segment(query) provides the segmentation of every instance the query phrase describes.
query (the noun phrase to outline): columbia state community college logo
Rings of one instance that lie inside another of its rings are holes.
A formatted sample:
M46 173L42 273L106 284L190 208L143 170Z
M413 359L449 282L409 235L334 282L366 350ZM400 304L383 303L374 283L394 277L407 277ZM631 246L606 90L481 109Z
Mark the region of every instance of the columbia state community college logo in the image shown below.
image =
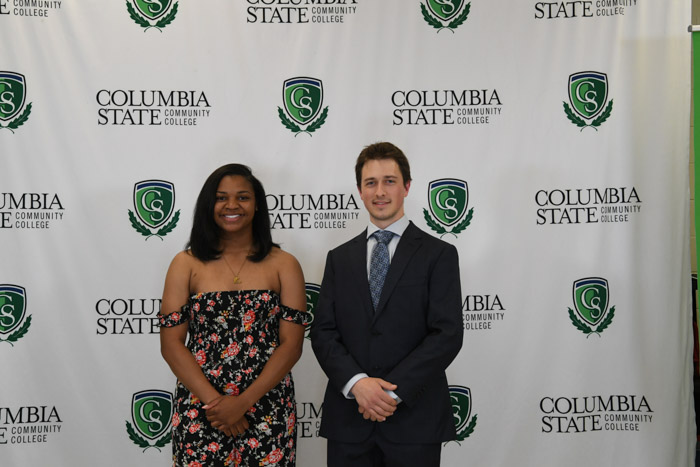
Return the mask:
M8 284L0 284L0 342L6 342L13 346L15 342L24 336L27 332L31 324L31 315L26 317L26 292L24 288L20 286Z
M12 133L26 122L31 112L32 102L25 105L27 90L26 80L24 75L18 73L6 71L0 71L0 129L9 129Z
M455 179L441 179L430 182L428 189L428 198L430 211L423 209L424 217L428 226L439 235L443 236L449 233L455 236L463 231L470 225L473 215L473 207L467 212L468 200L468 187L466 181Z
M454 33L454 29L458 27L464 23L469 15L471 3L467 3L463 0L426 0L426 2L421 4L421 11L425 22L434 28L439 32L444 29L448 29Z
M308 77L295 77L283 82L283 96L284 110L278 106L278 115L283 125L297 136L301 133L311 134L320 128L325 122L328 115L328 105L321 111L323 103L323 85L321 80Z
M457 442L463 441L473 433L477 423L477 414L471 417L472 405L472 399L471 390L467 387L455 385L449 385L449 391L453 410L453 414L457 435Z
M147 180L136 183L134 187L133 200L136 216L133 211L129 210L129 219L133 228L148 240L153 236L161 238L171 232L177 225L181 210L174 212L175 191L172 183L161 180Z
M126 420L126 430L131 441L145 451L151 448L155 448L159 451L171 441L171 434L169 430L173 416L173 395L166 391L152 389L138 392L133 394L131 406L131 413L133 424Z
M608 309L609 301L609 288L607 279L599 277L589 277L574 281L573 286L573 298L575 311L568 307L569 318L574 326L589 337L594 334L599 335L612 323L615 313L615 306Z
M173 2L173 0L126 0L127 9L132 20L144 29L144 32L149 29L154 28L160 31L174 20L178 11L178 2Z
M312 283L305 283L306 305L307 311L311 317L306 326L305 337L310 340L309 333L314 320L315 312L316 305L317 305L320 292L320 285Z
M573 74L569 76L568 87L569 103L564 102L563 106L568 119L583 131L584 128L590 127L596 129L610 117L613 107L613 100L608 101L608 79L605 73L587 71Z

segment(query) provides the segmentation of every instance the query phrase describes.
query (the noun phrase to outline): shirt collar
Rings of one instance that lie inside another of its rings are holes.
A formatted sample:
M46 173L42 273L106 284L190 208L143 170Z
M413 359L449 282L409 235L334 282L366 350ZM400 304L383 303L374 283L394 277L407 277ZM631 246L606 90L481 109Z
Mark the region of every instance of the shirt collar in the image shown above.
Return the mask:
M409 222L408 218L404 214L401 218L385 228L386 229L381 229L371 222L369 224L367 230L367 238L369 238L375 231L382 230L390 231L396 235L396 236L401 237L405 230L408 226Z

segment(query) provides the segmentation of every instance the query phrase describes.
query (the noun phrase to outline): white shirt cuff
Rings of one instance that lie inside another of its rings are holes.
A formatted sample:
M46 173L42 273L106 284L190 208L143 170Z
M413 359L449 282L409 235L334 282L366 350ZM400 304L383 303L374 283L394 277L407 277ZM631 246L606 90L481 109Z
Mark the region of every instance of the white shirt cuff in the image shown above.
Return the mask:
M341 393L348 399L355 399L354 395L350 392L355 383L361 379L368 377L367 373L359 373L349 380L343 388ZM391 396L398 404L402 402L401 398L393 391L389 390L384 391Z
M355 383L361 379L368 377L367 373L359 373L350 379L342 389L342 394L348 399L355 399L354 395L350 392Z

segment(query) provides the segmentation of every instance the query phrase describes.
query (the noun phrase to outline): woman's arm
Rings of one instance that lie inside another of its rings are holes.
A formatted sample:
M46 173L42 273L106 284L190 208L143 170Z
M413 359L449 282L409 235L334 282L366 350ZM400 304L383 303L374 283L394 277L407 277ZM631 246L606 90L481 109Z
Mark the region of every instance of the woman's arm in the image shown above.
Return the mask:
M280 319L279 330L280 343L266 363L258 378L244 391L238 396L226 396L207 406L207 417L211 423L225 423L238 418L243 414L284 378L301 356L304 336L304 326ZM297 260L291 255L282 252L279 259L280 265L278 271L280 283L280 296L282 304L293 309L306 310L306 299L303 273Z
M190 351L185 345L188 328L188 324L184 323L170 328L162 327L160 331L161 354L179 381L206 405L222 395L211 385ZM187 303L190 293L190 275L194 259L186 252L181 252L173 259L166 276L160 314L164 316L179 310Z

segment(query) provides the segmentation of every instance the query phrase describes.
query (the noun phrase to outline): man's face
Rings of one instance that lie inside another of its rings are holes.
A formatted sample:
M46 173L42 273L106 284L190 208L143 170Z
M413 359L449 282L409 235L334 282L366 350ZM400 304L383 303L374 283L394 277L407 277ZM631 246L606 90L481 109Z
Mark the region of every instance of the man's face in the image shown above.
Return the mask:
M361 198L370 216L371 222L382 229L390 225L404 215L404 199L408 193L411 182L404 183L398 164L392 159L368 160L362 168L360 185L359 190Z

